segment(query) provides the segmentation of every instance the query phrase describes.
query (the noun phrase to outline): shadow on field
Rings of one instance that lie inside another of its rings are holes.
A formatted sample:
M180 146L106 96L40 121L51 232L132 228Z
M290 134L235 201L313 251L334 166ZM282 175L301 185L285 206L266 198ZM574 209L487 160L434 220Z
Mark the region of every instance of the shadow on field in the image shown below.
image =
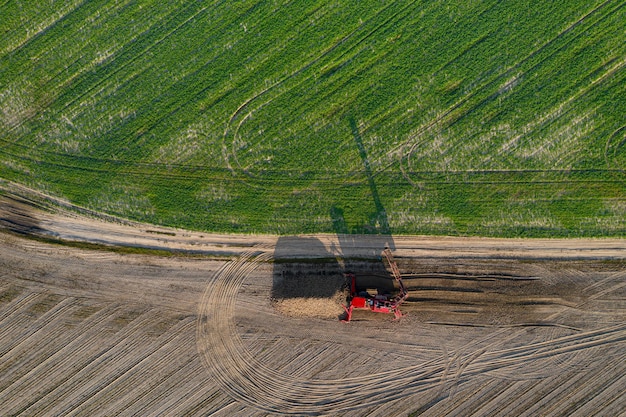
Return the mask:
M271 295L273 300L303 299L302 309L305 309L304 300L317 299L329 299L336 303L341 314L342 310L339 304L345 304L349 286L346 280L346 273L355 273L357 288L376 288L383 292L394 292L394 281L382 260L381 253L385 248L396 249L390 229L386 211L381 201L363 142L355 119L351 115L348 120L358 153L363 163L364 171L369 187L375 210L369 217L368 224L359 225L351 230L348 226L344 216L344 209L338 205L332 205L328 211L337 237L336 242L327 247L319 239L311 237L282 237L278 239L274 257L273 285ZM362 234L351 234L356 231Z
M355 274L357 289L376 289L380 293L391 293L395 290L394 282L379 256L387 241L375 236L371 240L369 236L339 235L339 243L345 247L327 246L319 239L311 237L282 237L278 239L274 254L274 265L271 295L272 304L282 314L293 317L315 317L329 319L340 319L344 317L346 304L349 293L349 283L346 276L348 272Z
M275 260L274 267L272 293L272 299L299 298L330 298L341 288L345 280L343 268L335 257L328 251L320 240L316 238L294 237L280 237L277 243L274 255ZM304 259L305 256L316 256L312 259ZM299 252L303 258L297 258Z
M12 232L25 235L39 234L44 231L40 226L40 222L34 214L33 203L15 196L4 195L6 196L0 196L0 228L5 228Z

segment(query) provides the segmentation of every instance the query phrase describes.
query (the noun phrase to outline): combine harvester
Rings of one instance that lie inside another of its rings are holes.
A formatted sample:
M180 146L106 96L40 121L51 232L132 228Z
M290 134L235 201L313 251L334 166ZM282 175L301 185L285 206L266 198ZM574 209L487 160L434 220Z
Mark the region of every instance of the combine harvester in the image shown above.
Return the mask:
M341 321L349 323L352 317L353 310L369 310L380 313L393 313L396 319L403 317L399 309L400 304L407 299L408 293L402 279L396 263L389 248L386 248L382 253L388 261L393 276L398 283L400 291L396 296L391 297L391 295L379 293L375 295L371 295L367 290L357 290L356 277L354 274L345 274L350 281L350 293L348 307L344 306L346 313L346 317Z

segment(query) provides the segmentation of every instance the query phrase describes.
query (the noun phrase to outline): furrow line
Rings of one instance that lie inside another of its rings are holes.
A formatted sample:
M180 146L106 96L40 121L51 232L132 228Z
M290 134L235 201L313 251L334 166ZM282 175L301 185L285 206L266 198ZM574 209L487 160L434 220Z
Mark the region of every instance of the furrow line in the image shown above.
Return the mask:
M17 297L4 307L0 313L0 326L4 327L5 325L4 321L8 319L13 315L18 314L22 314L24 309L36 302L38 298L42 298L46 295L44 294L36 292L34 293L29 293L20 297Z
M598 329L554 339L534 343L522 346L506 349L490 351L483 356L484 358L495 357L518 358L528 355L528 352L532 352L549 350L553 351L556 346L570 346L570 344L580 345L581 342L593 340L597 337L606 337L618 332L618 339L623 334L626 328L621 323L610 327Z
M202 379L198 378L198 382L183 391L180 396L181 401L177 409L173 412L167 414L183 416L191 416L195 415L202 416L207 416L211 407L216 403L219 403L218 398L220 397L229 401L235 402L224 393L220 391L217 385L206 379ZM201 364L197 361L194 371L204 375L205 371Z
M17 378L12 380L8 386L0 392L0 403L6 404L6 409L10 411L9 404L16 403L12 406L23 409L35 403L41 397L33 398L20 398L19 393L27 389L33 383L41 380L48 382L47 391L40 387L38 391L42 397L49 392L59 386L91 361L95 360L107 350L106 341L102 341L102 324L109 320L112 311L119 310L119 306L115 306L111 311L107 311L108 315L99 317L95 321L98 326L88 326L67 343L50 355L40 355L41 361L34 367L26 370ZM57 380L51 381L52 374L61 373ZM66 368L64 372L59 371ZM12 403L7 401L13 399Z
M295 378L302 379L308 379L313 370L321 362L320 358L328 354L331 350L330 346L325 346L321 349L317 346L312 346L303 352L303 353L299 355L284 368L279 371L287 373Z
M460 392L455 392L451 397L446 408L446 414L462 416L469 416L476 413L477 408L484 404L487 404L495 398L496 398L512 384L510 381L504 383L494 378L486 381L481 384L474 384Z
M178 369L168 378L167 382L159 386L158 403L151 398L155 395L150 393L151 397L146 397L147 404L143 407L139 408L136 413L148 413L154 415L170 415L175 416L182 415L186 415L183 410L189 406L188 396L195 391L200 391L200 386L196 384L192 386L189 381L190 371L197 370L198 363L195 357L189 357L188 361L185 366ZM196 401L201 401L196 396ZM203 381L204 385L209 381ZM204 370L200 366L200 371Z
M497 412L497 411L505 406L515 398L519 397L521 392L526 392L527 388L524 387L536 385L536 381L526 381L502 380L496 376L494 380L507 386L504 389L500 390L497 395L492 397L488 402L478 404L474 410L473 410L471 415L480 416L492 416L502 414Z
M584 383L579 384L571 389L568 394L561 397L550 407L545 407L542 411L548 411L554 415L571 415L577 410L583 407L593 398L603 391L610 388L615 390L612 394L623 395L624 391L624 386L621 387L621 394L619 386L613 387L616 382L624 378L624 366L616 368L612 360L605 359L606 366L603 367L597 366L598 371L586 378ZM623 354L621 358L621 363L624 363L625 356ZM619 364L620 358L614 358ZM528 409L528 416L532 415Z
M586 385L589 380L590 374L587 372L574 373L576 372L569 372L563 375L556 375L559 384L553 388L548 390L542 387L543 381L539 380L533 389L534 399L533 403L522 405L526 407L524 411L526 414L541 412L548 412L551 405L560 398L568 398L573 389L581 385ZM599 370L596 374L602 374Z
M177 338L176 344L181 346L169 348L163 357L163 362L159 363L165 371L157 371L158 378L146 381L133 388L134 395L127 395L128 399L123 409L130 415L146 414L155 415L183 415L176 412L165 412L166 409L177 406L186 401L190 393L200 389L200 383L205 384L209 382L199 377L204 375L203 369L195 355L195 351L187 350L184 345L188 338L183 334ZM182 357L178 357L180 349L187 351ZM149 375L156 375L151 367ZM177 365L172 367L172 362ZM142 374L147 372L143 370Z
M22 349L24 358L20 358L19 362L10 366L12 366L10 374L12 378L7 378L0 383L0 399L4 396L4 391L12 385L20 382L21 378L26 378L37 368L44 366L44 362L48 362L53 363L57 357L63 360L73 356L73 346L81 346L86 347L99 332L101 324L110 319L109 315L119 307L111 307L113 308L101 310L84 321L78 326L72 330L64 334L64 338L46 340L45 336L42 339L47 342L36 349L26 346ZM70 343L66 343L65 340L70 340Z
M626 398L623 394L626 390L626 381L619 381L617 384L617 392L613 393L609 393L609 398L597 405L597 409L593 410L597 415L614 416L618 416L622 417L626 415ZM577 415L577 410L572 414L573 416ZM583 412L585 407L581 407Z
M551 377L542 379L523 381L520 389L516 391L516 395L504 398L500 404L494 404L492 408L494 415L506 416L511 415L518 415L530 407L546 395L546 393L551 392L563 385L563 375L556 375Z
M87 400L77 405L67 405L62 415L93 415L97 410L104 411L102 404L98 401L103 397L116 399L116 401L108 402L106 408L128 410L132 404L143 399L149 394L148 402L155 401L149 388L141 394L136 393L144 386L152 387L162 384L165 379L170 383L168 376L179 371L181 367L175 367L172 371L164 372L160 369L168 369L170 365L181 360L179 350L188 342L186 332L193 324L194 319L188 319L178 323L143 349L138 349L133 355L128 355L130 360L136 362L128 366L124 366L118 376L109 382L96 392L92 393ZM183 361L187 363L193 361L193 355L187 355ZM148 375L158 375L157 382ZM61 412L56 410L55 414Z
M12 350L19 347L24 344L32 345L34 340L41 340L42 329L52 327L57 330L51 335L47 330L45 337L48 338L53 337L57 333L66 331L61 327L57 329L52 325L59 321L63 321L68 312L75 309L78 302L75 298L67 298L62 300L35 320L22 327L22 323L18 322L16 326L3 326L2 336L6 343L0 343L0 357L4 357ZM12 328L22 331L16 332L11 332ZM25 322L28 318L28 313L25 313Z
M615 382L608 384L603 384L602 388L597 392L583 406L571 411L571 416L580 416L591 415L603 409L603 405L606 407L614 401L620 400L623 404L624 401L623 394L626 388L626 371L623 366L610 370L616 374ZM625 357L615 359L615 363L624 363ZM601 412L597 414L610 415L616 415L616 413L603 413Z
M135 352L141 352L143 347L143 341L135 337L136 332L156 317L150 312L145 312L130 323L121 331L115 334L115 338L105 351L80 367L68 366L75 371L66 371L62 366L58 366L56 370L59 375L52 374L45 377L50 382L40 397L33 401L26 409L31 413L50 413L54 415L65 415L73 408L90 398L111 380L112 376L120 372L119 368L125 369L128 363L134 363L142 358L140 355L134 355ZM51 411L63 407L62 411ZM52 410L47 410L52 406Z

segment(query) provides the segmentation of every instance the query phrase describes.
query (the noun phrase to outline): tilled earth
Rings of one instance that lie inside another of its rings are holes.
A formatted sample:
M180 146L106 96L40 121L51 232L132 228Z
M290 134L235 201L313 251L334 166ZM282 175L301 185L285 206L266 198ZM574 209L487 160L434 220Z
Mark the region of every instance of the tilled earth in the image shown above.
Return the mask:
M210 235L113 221L90 213L54 209L22 194L5 197L0 204L0 400L3 415L356 415L620 415L626 407L626 244L623 240L510 240L379 236L313 236L291 237ZM366 311L356 312L351 324L340 323L346 296L344 272L354 272L360 286L394 292L394 283L379 256L385 246L391 247L410 293L400 320ZM118 247L159 249L169 256L119 252ZM94 244L88 249L76 247L76 242Z

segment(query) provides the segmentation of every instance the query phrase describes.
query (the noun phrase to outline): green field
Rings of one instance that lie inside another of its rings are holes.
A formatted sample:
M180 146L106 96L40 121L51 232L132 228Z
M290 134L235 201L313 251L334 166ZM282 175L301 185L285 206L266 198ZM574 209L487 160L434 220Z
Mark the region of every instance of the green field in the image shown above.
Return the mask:
M18 182L87 207L135 220L208 231L285 234L323 232L561 237L626 235L626 1L413 1L267 1L205 2L141 0L41 1L0 0L0 178Z

